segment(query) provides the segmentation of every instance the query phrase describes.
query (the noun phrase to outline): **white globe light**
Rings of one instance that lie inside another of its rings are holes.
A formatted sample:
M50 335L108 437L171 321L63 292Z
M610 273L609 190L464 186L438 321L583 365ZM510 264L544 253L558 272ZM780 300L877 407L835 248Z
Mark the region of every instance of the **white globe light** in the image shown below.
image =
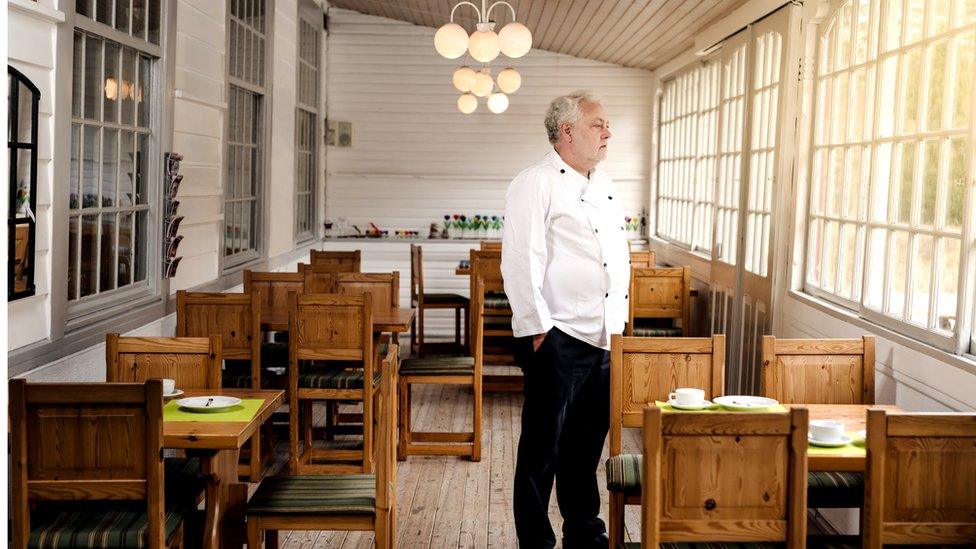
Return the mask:
M454 59L463 55L468 48L468 36L464 28L457 24L453 23L448 23L439 28L435 34L434 41L434 45L437 52L442 56L448 59Z
M507 56L513 58L518 58L523 56L530 51L532 44L532 35L528 28L523 24L516 22L511 22L501 29L499 33L500 50Z
M471 34L468 45L471 56L478 61L483 63L487 63L495 59L498 55L500 51L499 38L497 34L491 30L484 31L478 30Z
M477 109L478 103L477 98L473 95L469 93L460 96L457 102L458 109L465 114L473 113Z
M494 83L489 73L476 73L474 84L470 90L475 96L482 97L487 97L492 91Z
M521 84L521 77L517 70L513 68L506 68L499 73L497 77L497 84L499 89L507 94L513 93L519 89Z
M464 92L470 91L475 82L476 72L468 66L462 66L455 71L453 75L453 84L459 91Z
M493 113L498 114L505 112L509 105L509 98L503 93L493 93L489 98L487 102L488 109Z

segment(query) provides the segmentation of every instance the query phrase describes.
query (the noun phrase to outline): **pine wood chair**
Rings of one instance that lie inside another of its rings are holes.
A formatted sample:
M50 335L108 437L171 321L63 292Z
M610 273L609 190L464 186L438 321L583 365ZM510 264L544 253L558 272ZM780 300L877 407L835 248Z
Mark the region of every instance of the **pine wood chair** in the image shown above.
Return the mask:
M464 348L466 342L470 341L470 299L461 295L450 293L428 293L424 291L423 258L422 246L411 244L411 270L410 291L411 307L416 308L417 312L411 331L410 349L419 357L425 356L425 311L429 309L453 309L455 314L455 344L460 348ZM464 314L465 326L463 341L461 333L461 316L462 310Z
M360 295L366 293L372 294L373 311L387 310L399 308L399 271L394 271L390 273L337 273L334 277L333 292L342 295Z
M480 251L501 251L502 247L502 241L481 241L479 247Z
M362 402L364 426L372 425L374 389L379 377L374 368L379 356L374 353L372 326L372 293L358 295L316 294L291 296L289 360L288 380L290 461L291 474L350 472L372 472L372 432L367 427L363 429L362 449L319 449L313 447L312 402L347 401Z
M396 346L392 346L383 367L376 400L376 417L375 474L310 475L273 477L264 480L248 503L246 511L247 521L248 545L249 549L259 549L263 540L270 547L278 547L278 530L351 530L374 531L377 549L392 549L397 546L396 531L395 391L396 383Z
M624 335L644 337L671 337L688 336L691 324L691 271L689 266L669 268L632 268L629 295L629 317ZM674 320L680 320L680 327L674 326Z
M611 548L624 541L624 505L640 504L642 491L638 474L640 455L623 453L623 433L625 428L639 428L643 426L643 408L657 401L666 401L669 393L680 387L696 387L704 390L706 400L724 394L725 372L725 335L717 335L707 338L643 338L614 335L611 339L610 391L611 399L609 438L609 458L606 464L607 485L610 492L608 526Z
M656 255L654 251L630 251L630 266L633 268L656 268Z
M262 272L245 270L243 277L243 288L245 293L259 293L261 297L261 318L264 323L271 319L281 318L287 314L289 293L301 294L305 293L305 278L302 273L282 272Z
M22 378L9 381L10 420L12 548L56 546L57 540L70 540L97 547L105 540L115 540L120 547L148 547L154 549L183 546L183 517L191 511L194 499L165 490L165 472L163 456L162 385L160 379L138 384L75 383L27 383Z
M311 294L326 293L332 293L336 273L334 264L312 265L310 264L298 263L298 272L304 275L304 287L305 293Z
M107 382L116 383L143 383L149 379L174 378L176 389L221 389L222 342L220 334L207 337L122 337L115 333L108 333L106 339Z
M474 288L476 279L481 279L483 284L483 316L481 332L483 360L486 365L496 366L515 365L516 361L513 354L513 334L511 321L512 313L510 303L504 291L504 283L501 271L501 250L470 250L470 287ZM484 376L484 390L495 391L520 392L522 388L522 379L520 375L503 375L493 374Z
M665 542L695 542L695 545L722 546L722 542L748 542L748 547L804 547L806 543L807 510L805 492L808 411L801 407L793 407L789 413L665 413L653 404L644 410L644 458L640 467L644 483L642 507L642 547L656 547Z
M773 336L763 336L762 393L783 403L795 404L875 404L875 336L870 336L854 339L778 339ZM863 505L865 480L864 474L860 472L811 471L808 476L808 505L812 508L858 508Z
M310 250L310 263L317 267L326 266L333 269L333 272L354 273L360 272L361 268L361 250L345 252L339 251L328 251Z
M862 522L863 548L878 549L888 544L923 544L976 546L976 413L903 413L872 409L867 412L867 486Z
M218 334L221 339L221 353L225 362L222 377L222 387L246 388L258 388L275 385L261 367L261 336L260 321L261 301L259 292L248 294L189 292L181 290L177 292L176 337L207 337ZM239 474L246 475L253 483L260 480L264 466L270 459L270 451L262 453L261 429L252 436L247 452L242 452L242 460L246 458L247 462L240 467ZM270 429L263 429L266 435L270 435Z
M469 357L452 357L405 359L399 369L399 419L398 423L399 439L396 459L405 460L408 455L454 455L469 456L471 460L477 462L481 460L482 426L482 377L483 363L480 332L482 324L481 280L477 279L473 292L476 297L473 301L471 310L474 324L473 354ZM411 430L411 386L420 384L460 385L471 386L473 397L472 432L419 432Z

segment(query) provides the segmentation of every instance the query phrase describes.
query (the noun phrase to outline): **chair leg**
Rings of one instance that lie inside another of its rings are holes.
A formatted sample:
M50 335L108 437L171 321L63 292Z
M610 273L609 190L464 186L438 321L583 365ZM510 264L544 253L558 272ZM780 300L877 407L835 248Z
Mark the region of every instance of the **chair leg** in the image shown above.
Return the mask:
M410 339L410 352L412 353L416 352L416 347L417 323L417 319L415 315L411 322Z
M464 311L465 322L464 325L465 326L464 343L461 349L467 349L467 351L470 355L472 352L471 333L471 324L469 304L463 307Z
M303 436L305 452L311 452L313 447L313 430L312 411L313 401L301 401L301 408L304 431Z
M418 311L415 320L417 324L417 338L418 342L417 349L417 354L416 356L421 358L425 356L425 347L424 336L425 326L424 309L421 307Z
M255 431L250 440L249 479L250 482L260 482L262 475L261 432L262 428L260 427Z
M262 540L262 532L259 521L256 517L249 517L246 522L247 524L247 541L248 549L260 549ZM269 543L269 549L272 547Z
M277 549L278 545L279 537L277 530L265 530L265 542L267 549Z
M609 538L609 547L617 547L624 541L624 512L625 506L623 493L611 492L609 502L608 532Z
M459 349L463 349L462 345L463 343L461 337L461 307L454 308L455 314L455 343Z
M375 532L375 549L393 549L390 527L390 515L389 511L382 511L378 509L374 524Z
M400 377L398 383L398 434L397 457L397 461L405 461L407 456L407 446L409 442L409 425L408 425L410 413L409 402L409 393L410 387L408 382L405 377Z
M471 461L476 462L481 462L482 442L482 423L483 403L481 386L477 385L472 385L473 393L473 435Z
M289 400L289 445L290 449L289 464L289 468L290 474L294 475L298 474L299 454L299 420L300 416L298 408L299 402L297 395L293 395Z
M373 423L373 394L364 395L363 404L363 450L362 473L373 473L373 451L372 447L373 439L372 435L374 430Z

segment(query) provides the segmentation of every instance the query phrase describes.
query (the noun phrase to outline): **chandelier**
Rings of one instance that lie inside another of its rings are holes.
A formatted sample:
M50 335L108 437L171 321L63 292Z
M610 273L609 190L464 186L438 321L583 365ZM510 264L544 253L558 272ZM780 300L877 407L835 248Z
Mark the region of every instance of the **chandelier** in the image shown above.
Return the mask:
M531 31L524 25L517 22L515 10L508 2L500 0L487 7L487 0L482 0L480 9L473 3L465 0L457 3L451 10L450 22L440 27L434 36L434 45L437 52L446 59L456 59L467 53L484 66L478 71L468 66L459 67L453 74L453 85L464 94L458 99L457 106L462 113L469 114L477 109L479 97L486 97L487 108L495 114L504 112L509 104L508 94L514 93L521 86L521 77L517 70L510 67L503 70L493 79L488 64L502 53L511 58L523 57L531 48L532 42ZM469 36L463 27L453 22L454 14L461 5L471 6L478 15L476 30ZM490 18L490 13L499 5L506 6L511 11L512 21L506 25L496 34L494 30L495 24Z

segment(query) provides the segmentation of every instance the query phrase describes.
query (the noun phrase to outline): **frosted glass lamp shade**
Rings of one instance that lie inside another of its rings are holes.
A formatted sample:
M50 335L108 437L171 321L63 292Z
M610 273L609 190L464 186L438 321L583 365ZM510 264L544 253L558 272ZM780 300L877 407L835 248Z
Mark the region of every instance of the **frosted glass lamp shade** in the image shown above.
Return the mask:
M463 55L468 50L468 36L464 28L457 24L453 23L448 23L439 28L435 34L434 41L434 45L437 52L442 56L448 59L455 59Z
M476 97L469 93L467 93L460 96L457 102L458 109L465 114L473 113L477 109L478 101Z
M513 68L506 68L499 73L497 77L497 87L503 92L507 94L513 93L519 89L521 84L521 77L517 70Z
M475 82L476 72L468 66L462 66L455 71L453 75L453 84L460 92L469 92L472 88Z
M500 52L499 37L493 30L477 30L471 34L468 44L468 48L472 57L478 61L484 63L490 62L496 58Z
M503 93L497 92L499 93L493 93L488 99L487 104L488 108L492 113L499 114L505 112L509 105L509 98Z
M532 35L528 28L523 24L516 22L511 22L506 25L499 31L500 51L510 58L518 58L523 56L530 51L532 44Z
M487 97L491 92L494 86L494 83L489 73L476 73L474 84L470 92L479 97Z

